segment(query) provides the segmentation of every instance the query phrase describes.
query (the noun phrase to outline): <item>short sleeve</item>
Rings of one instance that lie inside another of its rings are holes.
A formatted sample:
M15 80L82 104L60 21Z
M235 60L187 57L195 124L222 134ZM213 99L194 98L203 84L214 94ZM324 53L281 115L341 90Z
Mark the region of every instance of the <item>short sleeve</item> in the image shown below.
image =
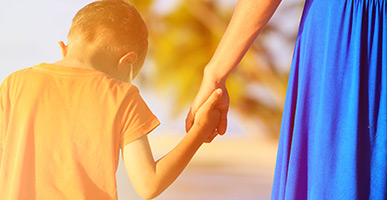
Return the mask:
M125 108L124 109L125 111L123 117L123 127L121 131L120 148L122 148L126 145L144 135L148 134L157 127L160 123L155 115L151 111L140 95L138 90L135 86L132 90L127 96L124 104Z

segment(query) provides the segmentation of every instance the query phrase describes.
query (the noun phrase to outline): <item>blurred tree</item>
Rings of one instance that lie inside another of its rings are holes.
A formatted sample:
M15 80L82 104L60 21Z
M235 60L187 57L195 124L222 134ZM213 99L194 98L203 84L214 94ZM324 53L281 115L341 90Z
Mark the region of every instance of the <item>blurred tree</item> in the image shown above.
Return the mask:
M155 1L149 0L132 0L131 2L137 7L145 18L150 34L150 50L148 56L155 65L155 73L151 73L150 77L160 89L174 89L176 97L173 101L175 108L175 114L180 114L187 105L191 104L199 88L204 68L212 56L231 17L233 9L225 9L221 2L208 0L191 0L177 1L177 5L169 12L161 14L154 12ZM288 70L282 70L283 66L277 66L275 60L277 55L273 55L270 50L270 46L266 45L272 34L276 34L285 39L286 43L293 45L296 38L296 31L290 33L281 30L278 24L268 23L236 70L230 76L227 83L231 101L231 108L237 111L247 119L260 121L263 129L274 137L278 137L288 75ZM286 7L289 10L300 9L302 4L298 1ZM139 78L147 78L143 76Z

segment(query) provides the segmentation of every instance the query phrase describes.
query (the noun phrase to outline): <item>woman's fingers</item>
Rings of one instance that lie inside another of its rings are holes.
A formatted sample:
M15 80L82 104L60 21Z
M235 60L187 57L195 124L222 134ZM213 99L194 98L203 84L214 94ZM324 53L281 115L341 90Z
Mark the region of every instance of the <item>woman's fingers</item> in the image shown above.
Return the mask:
M211 143L215 138L218 134L218 132L217 131L213 131L213 132L209 137L208 136L204 142L207 143Z
M193 111L192 113L192 109L191 107L187 115L186 120L185 126L186 130L187 133L191 128L194 123L194 119L195 117Z
M217 131L219 135L224 135L226 131L227 127L227 111L224 112L220 111L220 117L217 128Z

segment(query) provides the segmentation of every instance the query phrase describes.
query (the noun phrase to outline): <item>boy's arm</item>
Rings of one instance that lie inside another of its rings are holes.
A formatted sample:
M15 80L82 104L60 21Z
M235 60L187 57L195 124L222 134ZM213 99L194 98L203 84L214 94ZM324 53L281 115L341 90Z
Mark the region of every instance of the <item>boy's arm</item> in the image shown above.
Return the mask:
M214 106L221 96L221 90L216 90L198 111L195 123L191 129L175 148L155 163L149 144L147 136L144 136L130 143L123 148L123 158L126 170L134 188L141 197L145 199L151 199L157 196L161 193L177 178L187 165L206 138L210 135L217 125L219 117L219 112L213 108Z

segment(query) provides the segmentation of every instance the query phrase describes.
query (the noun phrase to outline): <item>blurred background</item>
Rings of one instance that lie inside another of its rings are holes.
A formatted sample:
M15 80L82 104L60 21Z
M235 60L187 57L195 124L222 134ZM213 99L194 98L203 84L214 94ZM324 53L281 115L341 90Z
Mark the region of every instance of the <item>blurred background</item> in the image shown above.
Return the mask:
M298 26L302 11L303 1L297 0L287 0L282 2L275 14L255 42L239 66L230 76L227 83L231 101L228 130L225 136L219 137L211 143L203 146L187 168L174 184L157 199L162 200L187 200L270 199L270 195L282 112L290 64ZM185 133L184 124L185 116L199 88L204 68L213 54L230 19L237 0L132 0L131 2L137 7L147 23L150 35L150 47L147 59L141 72L134 82L139 88L143 97L162 124L149 136L155 159L159 159L175 146ZM44 62L51 63L61 58L60 50L57 42L63 40L67 44L67 34L72 18L78 10L92 1L88 0L17 0L11 1L1 0L0 15L0 82L12 72ZM117 180L119 199L141 199L132 189L121 160L117 172Z

